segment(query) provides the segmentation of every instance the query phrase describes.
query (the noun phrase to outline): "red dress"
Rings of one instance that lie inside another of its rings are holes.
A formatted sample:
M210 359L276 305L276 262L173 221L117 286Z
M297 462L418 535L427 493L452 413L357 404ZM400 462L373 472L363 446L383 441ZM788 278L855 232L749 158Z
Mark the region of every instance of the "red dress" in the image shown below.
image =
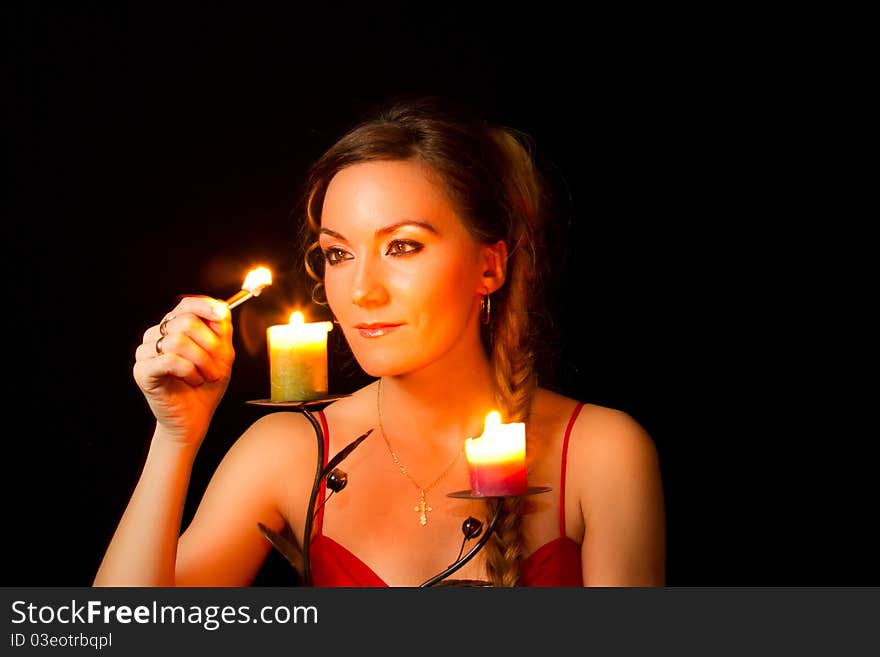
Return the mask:
M567 453L571 429L584 404L578 402L573 411L565 431L561 463L560 498L560 532L558 537L549 541L537 549L521 563L522 586L545 587L582 587L580 546L566 535L564 520L565 501L564 497ZM389 586L355 555L331 538L323 534L324 499L325 491L322 485L317 502L320 507L310 548L311 573L313 585L323 587L383 587ZM329 429L322 411L320 416L324 437L324 460L326 465L329 442Z

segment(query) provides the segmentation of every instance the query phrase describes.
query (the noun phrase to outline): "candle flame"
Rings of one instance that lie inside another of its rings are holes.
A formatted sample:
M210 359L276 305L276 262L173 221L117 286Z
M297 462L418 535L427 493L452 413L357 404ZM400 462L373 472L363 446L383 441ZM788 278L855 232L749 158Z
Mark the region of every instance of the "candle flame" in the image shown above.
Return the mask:
M304 318L303 314L299 311L295 311L290 314L289 323L295 325L304 325Z
M272 275L270 270L266 267L260 266L248 272L241 289L247 291L255 296L259 296L263 288L272 283Z
M486 416L483 434L476 438L468 438L465 442L465 455L468 463L472 492L479 496L498 497L524 494L527 490L527 474L525 456L525 423L516 423L502 424L500 413L496 410L491 410Z
M499 460L507 460L516 455L523 455L525 450L525 423L516 423L502 424L500 413L496 410L492 410L486 416L483 434L474 438L467 438L465 442L465 449L466 457L469 463L480 462L495 462Z

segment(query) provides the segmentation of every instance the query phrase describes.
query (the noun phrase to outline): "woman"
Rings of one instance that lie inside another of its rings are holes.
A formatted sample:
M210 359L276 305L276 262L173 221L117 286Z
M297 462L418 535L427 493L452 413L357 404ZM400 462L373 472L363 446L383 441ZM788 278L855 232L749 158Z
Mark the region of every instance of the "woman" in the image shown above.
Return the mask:
M347 488L320 507L309 546L314 585L417 586L445 569L462 549L462 519L485 518L498 502L447 497L447 492L470 489L463 439L480 435L488 410L499 409L504 422L526 422L529 484L552 488L548 493L505 498L493 538L455 574L455 579L504 586L662 586L665 578L665 525L661 479L654 442L634 419L619 410L581 403L537 386L531 320L538 314L546 216L542 181L522 135L471 117L442 102L428 99L396 104L348 132L312 168L305 214L313 237L305 260L362 369L377 380L323 410L326 454L333 455L371 428L375 430L346 458ZM180 536L180 524L192 463L228 383L234 358L230 314L222 300L187 296L158 325L146 330L133 373L157 420L145 468L97 574L94 585L248 585L272 548L258 526L303 537L317 451L312 427L301 413L277 412L261 417L238 439L218 467L189 526Z

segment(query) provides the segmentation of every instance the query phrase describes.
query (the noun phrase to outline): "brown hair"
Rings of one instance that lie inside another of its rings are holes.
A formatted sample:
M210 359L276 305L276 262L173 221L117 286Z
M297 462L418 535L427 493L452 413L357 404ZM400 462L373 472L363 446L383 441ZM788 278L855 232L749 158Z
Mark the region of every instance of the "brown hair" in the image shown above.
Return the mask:
M491 322L485 327L483 338L493 369L496 398L506 422L528 422L531 400L537 386L533 319L541 313L537 307L544 264L545 183L534 162L531 139L523 133L477 118L461 105L451 100L430 97L396 102L348 131L311 168L307 183L306 222L309 240L305 255L306 270L316 283L312 297L319 302L323 275L323 260L317 239L324 196L332 176L349 165L370 160L414 160L424 164L439 177L456 209L475 238L486 244L504 240L508 248L506 283L491 296ZM520 580L520 565L524 556L521 496L487 501L491 514L499 503L504 504L494 536L484 548L489 579L496 586L516 586Z

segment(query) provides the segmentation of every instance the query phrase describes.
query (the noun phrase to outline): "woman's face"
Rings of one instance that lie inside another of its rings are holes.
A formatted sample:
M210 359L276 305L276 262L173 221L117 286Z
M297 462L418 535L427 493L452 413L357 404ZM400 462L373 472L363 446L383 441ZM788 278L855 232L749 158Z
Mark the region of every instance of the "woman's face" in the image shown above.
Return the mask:
M372 376L394 375L417 371L459 348L479 346L478 320L480 295L486 293L484 247L470 235L438 182L431 179L425 166L411 161L374 161L352 165L335 174L327 189L321 217L320 245L326 259L324 283L328 302L362 368Z

